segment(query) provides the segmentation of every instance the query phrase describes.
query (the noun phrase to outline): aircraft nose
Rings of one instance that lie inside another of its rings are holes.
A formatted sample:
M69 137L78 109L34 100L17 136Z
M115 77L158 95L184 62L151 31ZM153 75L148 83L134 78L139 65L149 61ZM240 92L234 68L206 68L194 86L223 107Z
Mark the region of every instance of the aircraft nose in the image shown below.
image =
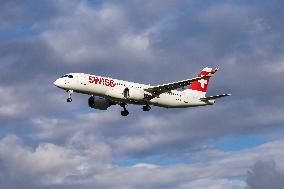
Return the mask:
M56 80L55 80L53 84L58 87L59 87L60 83L59 79L58 79Z

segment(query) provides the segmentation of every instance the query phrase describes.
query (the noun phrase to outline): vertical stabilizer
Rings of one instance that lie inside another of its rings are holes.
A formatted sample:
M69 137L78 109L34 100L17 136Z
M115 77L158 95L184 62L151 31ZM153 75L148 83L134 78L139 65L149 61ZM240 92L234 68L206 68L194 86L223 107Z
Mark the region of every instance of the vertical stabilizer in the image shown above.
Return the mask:
M198 97L205 97L205 93L206 94L210 79L211 78L207 78L193 82L191 85L189 85L187 90L183 91L190 95ZM198 74L198 77L201 77L210 74L214 74L218 69L213 70L212 68L206 67Z

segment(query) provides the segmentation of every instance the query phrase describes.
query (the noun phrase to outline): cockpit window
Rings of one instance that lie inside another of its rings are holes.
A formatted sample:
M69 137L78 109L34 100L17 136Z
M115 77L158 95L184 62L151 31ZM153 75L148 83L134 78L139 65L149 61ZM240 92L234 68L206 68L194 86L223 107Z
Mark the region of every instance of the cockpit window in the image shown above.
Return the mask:
M66 77L71 78L73 78L73 75L65 75L60 78L62 78Z

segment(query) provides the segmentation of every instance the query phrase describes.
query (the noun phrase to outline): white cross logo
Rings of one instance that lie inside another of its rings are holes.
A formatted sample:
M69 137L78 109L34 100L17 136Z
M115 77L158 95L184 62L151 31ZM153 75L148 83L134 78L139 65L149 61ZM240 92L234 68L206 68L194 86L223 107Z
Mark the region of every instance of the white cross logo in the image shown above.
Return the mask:
M206 83L207 85L207 80L203 79L197 81L201 84L201 88L204 88L205 86ZM201 75L202 78L204 75Z

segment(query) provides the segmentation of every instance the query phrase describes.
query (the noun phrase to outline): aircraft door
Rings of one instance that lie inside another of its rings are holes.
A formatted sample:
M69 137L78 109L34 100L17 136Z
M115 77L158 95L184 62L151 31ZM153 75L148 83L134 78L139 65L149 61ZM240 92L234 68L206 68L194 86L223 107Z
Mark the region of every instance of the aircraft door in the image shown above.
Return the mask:
M123 92L124 99L125 98L129 98L129 88L125 88Z

